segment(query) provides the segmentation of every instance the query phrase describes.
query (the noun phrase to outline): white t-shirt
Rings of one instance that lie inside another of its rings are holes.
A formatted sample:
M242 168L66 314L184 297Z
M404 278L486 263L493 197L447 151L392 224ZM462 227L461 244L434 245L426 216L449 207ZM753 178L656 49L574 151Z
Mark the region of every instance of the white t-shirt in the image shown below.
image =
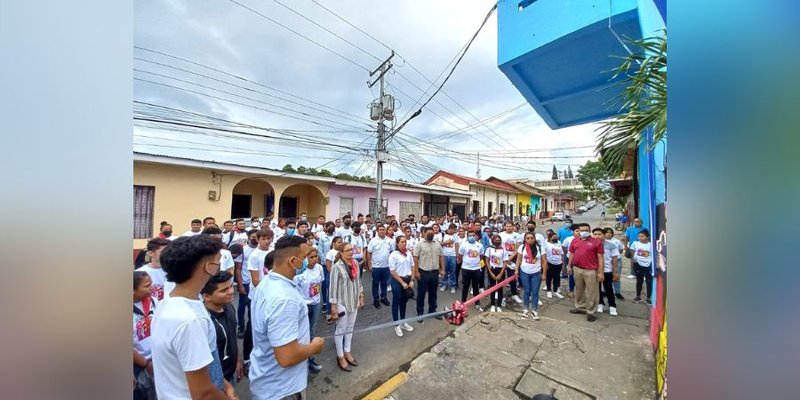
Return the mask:
M153 321L151 338L155 384L158 397L162 399L191 399L185 372L195 371L209 365L213 360L212 353L216 351L216 332L214 326L206 309L201 300L192 300L181 297L173 297L162 301L156 309Z
M221 256L220 261L220 271L226 271L230 269L234 268L235 264L234 260L230 251L226 249L221 249L220 252Z
M353 247L353 258L360 262L364 257L364 252L366 251L367 241L363 235L349 235L345 237L344 236L343 241L352 245Z
M248 270L248 262L249 258L252 253L257 247L251 247L248 245L243 247L242 264L242 284L251 284L251 278L250 274Z
M442 241L442 255L446 257L456 257L456 244L459 239L457 234L449 235L450 234L445 234ZM452 240L452 243L448 244L443 244L449 240Z
M466 241L460 245L458 252L462 257L462 270L480 270L480 265L481 256L484 252L483 245L478 241L471 243Z
M632 250L633 260L641 266L646 267L650 267L652 260L652 242L648 242L646 245L638 241L636 241L628 247Z
M336 256L338 255L338 251L334 249L330 249L327 253L325 259L326 261L330 261L332 266L335 262Z
M548 265L563 265L563 253L564 251L560 243L547 243L545 249Z
M222 239L224 243L225 243L229 246L237 243L242 244L244 247L248 241L248 236L246 232L233 232L233 234L229 233L223 235Z
M566 238L565 238L562 243L562 248L568 256L569 258L569 248L571 244L571 243L575 238L574 236L570 236Z
M609 273L613 271L612 259L616 257L619 264L619 260L620 252L616 245L607 241L608 247L604 249L604 273Z
M505 261L509 261L509 255L507 251L503 248L498 249L493 247L491 247L485 250L485 255L489 260L489 266L492 268L499 269L503 267ZM463 269L463 263L462 266Z
M248 275L250 271L258 271L260 282L264 280L264 276L268 275L268 271L266 266L264 266L265 259L267 255L270 251L265 251L258 248L253 250L248 259L247 265ZM248 296L252 301L255 290L251 286Z
M346 228L343 226L341 227L336 229L334 235L340 237L344 240L345 237L348 236L352 235L352 228Z
M382 238L376 237L369 242L368 248L368 252L371 253L371 262L373 268L388 268L388 258L390 254L394 249L394 242L387 237Z
M297 285L299 292L303 297L307 304L319 304L322 284L324 280L324 267L317 263L313 268L308 268L301 274L295 276L293 280Z
M324 232L324 224L314 224L311 228L311 232L317 236L321 233Z
M612 239L607 239L607 241L613 242L615 246L616 245L620 253L622 253L624 250L624 245L620 240L615 237L610 238Z
M413 256L412 252L407 250L404 256L399 250L395 250L389 255L388 263L390 271L396 271L396 273L402 277L406 277L411 275L413 266Z
M142 314L133 312L133 349L135 350L146 359L152 358L151 331L151 325L153 316L158 302L151 297L151 304L146 316L144 313L144 309L141 301L134 303L134 307L138 309Z
M201 234L201 232L193 232L190 230L189 230L185 232L180 236L183 237L190 237L195 236Z
M517 246L523 241L519 234L514 232L510 233L503 231L499 235L502 241L502 245L505 250L512 256L516 254Z
M276 226L277 227L272 228L274 234L274 238L273 242L276 242L278 239L286 234L286 230Z
M541 258L542 254L536 250L537 252L535 256L530 259L527 255L527 250L525 249L525 245L519 245L517 252L518 256L521 257L520 271L529 274L534 274L542 270L541 262ZM535 243L533 247L539 247Z
M151 277L152 283L150 292L151 296L160 301L164 299L165 286L167 281L166 278L166 272L161 268L153 268L149 263L137 269L137 271L144 271Z
M407 236L406 241L407 250L410 252L414 252L413 251L418 242L418 239L417 239L413 237L408 238Z

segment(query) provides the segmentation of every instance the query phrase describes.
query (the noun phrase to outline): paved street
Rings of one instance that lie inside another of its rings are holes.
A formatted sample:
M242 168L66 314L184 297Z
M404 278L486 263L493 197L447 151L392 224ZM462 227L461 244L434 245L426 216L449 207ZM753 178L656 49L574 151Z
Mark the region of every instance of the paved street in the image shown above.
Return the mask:
M413 361L449 336L457 328L442 321L431 319L422 324L412 323L415 330L401 338L396 337L392 328L354 335L352 353L361 365L349 373L339 370L335 360L335 350L332 340L327 340L324 352L316 358L323 366L322 373L310 375L308 394L311 399L347 400L361 397L400 371L408 371ZM549 332L537 333L520 330L503 330L510 338L509 343L525 339L521 337L531 335L541 346L544 336L555 337L566 335L567 339L577 337L586 345L590 345L585 336L594 337L591 332L602 331L621 340L628 335L642 341L637 345L633 345L634 356L622 350L616 354L622 366L619 375L630 374L630 365L637 365L637 374L642 374L644 381L636 379L636 393L645 393L652 384L652 372L644 372L652 368L652 359L649 365L640 360L646 352L647 341L641 338L647 327L647 311L644 304L632 304L633 281L626 278L627 259L622 279L623 293L628 300L619 303L620 317L609 317L607 313L602 315L599 321L591 325L579 316L567 314L571 299L542 299L546 304L541 310L544 318L536 327L549 326ZM569 375L569 369L580 359L574 359L570 362L553 362L554 357L579 354L583 351L578 344L572 351L563 350L563 344L551 343L551 347L542 346L540 352L558 351L548 356L552 375ZM386 307L376 310L371 304L371 295L367 294L368 305L360 311L356 325L356 329L392 320L390 308ZM588 222L594 227L600 220L600 205L581 216L573 215L575 222ZM452 304L461 293L439 292L439 307ZM599 371L606 366L597 358L588 358L583 366ZM250 399L246 378L236 389L241 399ZM333 328L320 321L317 334L324 337L333 333ZM420 393L409 389L416 381L412 380L401 389L408 394L401 398L411 398L410 393ZM533 354L526 353L529 359L520 365L520 375L525 371ZM365 290L371 287L370 274L364 274ZM416 315L413 301L408 304L408 316ZM482 340L474 341L476 354L481 353ZM473 314L474 308L467 319L471 324L480 319ZM503 318L512 321L517 316L508 311ZM546 224L537 228L538 232L543 233L552 225ZM613 226L613 219L608 217L602 225ZM442 393L449 395L459 392L456 388ZM574 376L561 382L572 382L579 378ZM560 222L551 226L556 230L564 224ZM472 351L467 347L458 351ZM532 326L532 320L523 322ZM498 319L495 315L487 318ZM562 286L568 285L564 279Z

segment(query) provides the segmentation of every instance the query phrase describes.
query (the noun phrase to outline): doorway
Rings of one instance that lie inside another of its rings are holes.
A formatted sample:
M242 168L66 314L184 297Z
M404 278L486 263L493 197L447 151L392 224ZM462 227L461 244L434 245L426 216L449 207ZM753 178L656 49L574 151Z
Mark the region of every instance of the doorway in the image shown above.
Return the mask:
M453 204L452 207L452 211L454 215L458 216L461 221L466 221L466 205L464 204Z
M293 221L297 218L298 202L297 197L292 197L282 196L280 203L280 210L279 217L284 218L288 221Z
M252 195L237 194L233 194L232 197L231 218L250 218L251 216Z

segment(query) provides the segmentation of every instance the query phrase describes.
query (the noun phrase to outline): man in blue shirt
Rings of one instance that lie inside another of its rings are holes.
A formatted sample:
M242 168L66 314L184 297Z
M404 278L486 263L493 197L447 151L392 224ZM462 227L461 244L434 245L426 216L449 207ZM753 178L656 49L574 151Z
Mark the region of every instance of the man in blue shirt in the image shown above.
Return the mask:
M568 237L570 237L574 235L574 230L572 224L567 222L568 221L564 221L564 225L557 233L560 242L562 242Z
M624 242L625 250L626 255L629 249L629 245L638 240L638 235L643 229L641 218L636 217L633 222L633 226L627 228L624 235L625 237ZM635 278L633 265L633 261L629 264L631 264L628 278L633 279Z
M303 237L287 235L280 238L275 244L273 269L255 289L255 293L251 303L254 348L251 354L251 365L249 373L251 395L252 399L261 400L306 399L305 392L308 380L308 372L307 361L309 357L321 353L324 346L324 339L317 337L310 340L308 310L304 300L293 280L295 275L303 272L307 265L307 255L316 250L309 246Z

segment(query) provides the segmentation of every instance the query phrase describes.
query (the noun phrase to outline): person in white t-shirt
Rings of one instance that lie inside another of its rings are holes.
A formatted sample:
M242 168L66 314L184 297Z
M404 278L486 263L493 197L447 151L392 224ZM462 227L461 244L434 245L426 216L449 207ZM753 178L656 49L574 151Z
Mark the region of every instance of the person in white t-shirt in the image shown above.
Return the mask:
M142 373L147 373L152 378L154 373L153 368L151 338L151 326L152 320L157 304L157 300L151 294L151 290L152 280L146 271L134 271L133 276L133 352L134 377L138 377ZM144 393L135 393L134 397L147 395Z
M491 240L492 246L485 250L484 259L488 272L490 280L490 286L493 286L505 279L506 275L507 266L509 262L509 255L503 246L501 237L498 235L493 235ZM490 312L501 312L502 300L504 299L503 294L503 288L501 287L491 294L491 305Z
M311 232L319 239L319 235L321 235L325 230L325 224L326 220L324 215L319 215L316 222L311 228Z
M158 237L161 238L171 241L177 239L178 236L174 234L172 225L163 221L160 228L160 232Z
M286 228L287 223L285 218L279 218L277 221L277 225L273 228L272 228L274 235L274 240L276 241L286 234L287 229Z
M362 230L362 224L360 223L356 222L352 224L352 234L344 237L343 242L353 245L353 254L352 258L359 264L359 277L361 277L365 261L365 255L368 242L367 241Z
M445 275L440 284L440 291L444 291L450 289L451 294L455 294L457 287L457 280L456 269L457 259L456 255L458 243L459 241L456 232L456 228L455 224L450 224L447 229L441 240L442 252L445 264Z
M634 271L636 275L636 295L634 302L641 302L642 285L646 282L646 298L645 302L652 305L651 294L653 280L652 261L652 244L650 241L650 235L648 229L642 229L638 235L638 241L634 242L629 247L632 253L632 260L634 264Z
M233 229L229 232L227 234L223 233L222 240L229 246L238 243L244 245L248 242L248 236L247 231L245 227L245 220L240 218L234 221L234 225Z
M390 275L388 267L388 257L394 249L394 242L389 239L386 235L386 228L382 225L378 225L377 231L377 236L370 241L367 247L367 256L366 261L368 270L372 272L372 286L373 304L375 308L380 308L381 304L389 306L387 286L389 282Z
M147 246L147 253L150 258L150 263L139 268L136 270L145 272L149 275L152 281L150 286L151 294L157 301L163 300L166 281L166 273L162 268L160 262L160 255L164 248L172 242L168 240L160 238L155 238L148 241Z
M351 229L352 222L352 218L349 214L342 217L342 227L337 228L334 235L343 239L347 236L352 235L352 227Z
M316 250L312 250L307 257L308 261L308 267L302 273L296 274L293 280L297 286L298 290L305 301L308 311L309 328L310 337L315 337L316 329L316 324L320 317L321 313L321 289L324 278L324 268L319 263L319 259ZM308 365L309 371L316 373L321 371L322 366L316 362L313 356L308 358Z
M608 301L609 310L609 314L613 316L617 315L615 296L613 285L614 275L618 265L621 261L619 247L612 241L606 239L604 229L596 227L593 231L593 236L599 240L603 241L604 247L604 280L600 284L600 298L597 313L603 313L605 306L605 302L603 296L605 295ZM616 278L619 279L618 273Z
M199 219L193 219L190 224L190 230L189 230L185 232L180 236L185 237L187 237L199 235L201 232L203 227L202 225L202 221Z
M231 251L226 248L220 250L221 255L220 264L221 262L220 270L229 272L233 275L234 270L232 270L235 266L234 256L233 258ZM218 240L222 241L222 232L219 228L215 227L208 227L204 228L201 234L208 235Z
M569 260L569 248L573 240L574 240L579 236L579 232L577 228L577 224L573 224L571 227L573 228L573 235L565 238L562 242L562 249L567 257L567 263ZM575 284L574 275L569 274L568 287L569 289L568 296L573 298L574 294Z
M257 232L256 235L258 242L258 247L253 251L251 253L248 259L247 268L251 278L251 285L249 297L252 301L254 290L268 273L268 271L265 265L265 258L270 251L274 236L273 230L263 229Z
M393 298L391 304L393 321L398 321L406 318L406 311L407 301L412 297L406 296L406 290L413 287L412 274L414 262L412 251L409 251L407 247L407 239L404 235L396 238L395 245L396 249L390 255L388 259L389 270L391 275L391 285L394 286L393 292ZM404 323L395 325L395 332L398 337L402 337L404 330L410 332L415 329L408 324Z
M603 230L605 239L615 245L620 253L620 254L624 254L625 245L618 239L614 235L614 231L612 227L608 227ZM625 299L621 292L621 283L619 279L615 280L612 286L614 290L615 296L618 300L623 300ZM622 276L622 260L621 257L616 265L616 270L613 272L616 272L618 276Z
M552 298L555 296L562 300L564 296L560 294L560 286L561 272L563 265L563 249L556 234L552 234L549 238L549 242L546 244L545 251L548 267L546 275L546 295L548 299Z
M505 231L499 233L503 247L509 255L509 264L506 272L507 278L515 274L517 262L517 247L522 242L522 238L518 233L514 232L514 226L511 221L506 221L503 226ZM523 302L518 293L517 281L515 280L510 283L510 287L512 298L517 304L522 304Z
M481 268L481 258L484 253L483 245L477 240L474 232L467 232L467 236L466 241L460 244L458 250L458 260L461 264L462 284L462 292L461 301L466 302L469 289L471 286L473 297L479 295L480 281L482 277ZM480 305L480 302L476 302L475 306L478 311L483 311Z
M161 254L161 261L169 279L176 284L171 296L160 303L153 318L151 336L154 377L157 396L162 399L185 399L198 398L222 400L236 398L234 388L223 377L216 344L216 332L210 317L199 297L201 291L211 276L219 272L222 242L207 235L179 238L167 247Z
M534 233L526 232L524 238L523 243L517 248L517 257L515 274L519 277L524 290L523 299L524 308L522 314L523 317L531 316L535 321L540 319L538 312L539 296L539 289L541 285L541 279L542 275L547 273L547 260L545 254L540 252Z
M406 244L408 251L412 252L418 241L414 236L413 231L414 233L412 226L408 225L405 229L404 227L404 235L407 241L407 244Z

